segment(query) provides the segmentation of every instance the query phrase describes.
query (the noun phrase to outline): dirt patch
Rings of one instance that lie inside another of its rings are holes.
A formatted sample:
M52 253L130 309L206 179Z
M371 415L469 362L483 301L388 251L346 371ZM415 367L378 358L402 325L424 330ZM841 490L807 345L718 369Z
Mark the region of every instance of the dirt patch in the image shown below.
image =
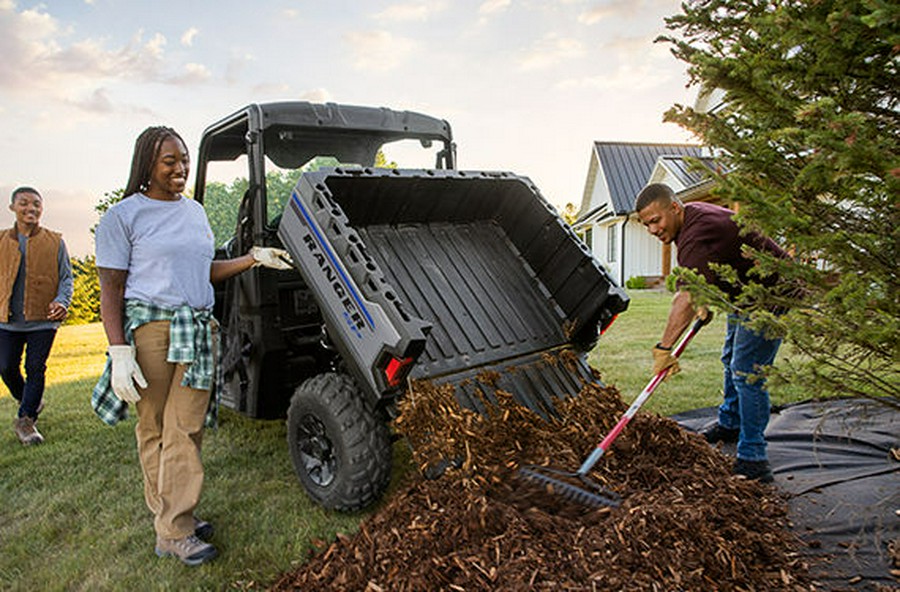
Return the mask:
M458 464L436 481L415 476L377 512L363 522L354 537L341 536L310 559L298 571L282 576L274 590L467 591L524 590L813 590L805 564L796 556L797 540L786 529L786 504L774 488L730 476L731 460L667 418L639 413L591 473L591 479L622 497L621 506L586 510L517 477L520 465L538 464L574 471L627 408L615 390L588 384L577 397L558 402L560 418L549 423L515 403L507 392L497 391L498 404L487 418L458 408L449 389L416 383L404 401L396 428L412 442L415 460L423 469L451 458Z

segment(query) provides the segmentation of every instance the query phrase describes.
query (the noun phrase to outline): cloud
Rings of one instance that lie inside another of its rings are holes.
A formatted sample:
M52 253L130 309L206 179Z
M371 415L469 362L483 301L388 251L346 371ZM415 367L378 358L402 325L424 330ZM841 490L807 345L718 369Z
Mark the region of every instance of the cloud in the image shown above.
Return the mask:
M184 32L181 38L181 44L188 47L192 46L194 38L198 35L199 31L196 27L191 27Z
M255 57L249 53L235 54L230 56L226 64L224 79L227 84L232 85L237 84L240 80L243 73L249 64L255 61Z
M279 82L266 82L253 85L251 95L261 101L265 99L265 97L282 97L291 91L290 87L287 83Z
M607 41L598 49L600 53L595 67L596 75L565 79L557 83L556 87L564 90L585 88L590 89L638 91L663 86L681 74L682 70L674 61L669 51L659 44L653 43L653 36L638 35L618 36Z
M47 14L30 10L19 13L15 12L15 4L10 0L0 0L4 2L0 7L0 54L3 58L0 62L0 88L15 89L29 85L29 81L36 75L35 66L46 56L58 49L53 41L58 29L57 22Z
M477 26L482 27L486 25L489 21L490 17L503 12L511 5L511 0L486 0L479 6L478 11L479 17L477 21Z
M186 63L181 73L170 77L165 80L168 84L181 85L193 85L202 83L211 79L212 75L208 68L202 64L194 63Z
M578 17L578 21L583 24L592 25L608 18L617 16L618 12L615 6L605 5L603 6L599 6L582 13Z
M559 82L556 87L562 90L582 89L636 92L664 86L680 73L679 71L664 67L658 62L645 61L644 63L621 63L616 67L596 76L566 79Z
M479 7L478 12L483 15L499 13L503 11L509 7L511 3L511 0L485 0Z
M669 52L660 44L654 43L655 35L644 35L618 36L608 41L603 45L604 51L613 51L624 59L628 56L637 56L644 55L646 58L650 56L668 56Z
M33 96L40 96L42 100L71 105L82 105L93 114L113 106L103 101L103 94L94 94L88 99L72 100L71 97L88 89L93 93L98 88L107 87L118 81L129 83L146 81L175 85L196 84L210 79L210 72L200 64L178 64L166 58L167 39L158 32L145 39L143 31L139 31L123 46L109 48L102 39L84 38L66 42L71 31L65 30L58 21L41 7L17 12L12 0L0 0L0 80L0 94L32 100Z
M49 106L32 106L33 113L29 122L32 129L57 133L78 128L80 125L94 121L98 118L108 118L112 115L120 115L137 116L141 118L158 118L158 114L152 109L145 106L126 103L115 99L115 93L104 87L98 87L79 94L73 93L72 97L61 98Z
M107 90L103 88L97 88L93 92L87 99L77 100L70 101L70 104L74 105L81 110L101 114L108 114L114 111L113 103L110 101Z
M331 94L327 89L321 88L317 88L313 89L310 89L303 92L299 95L300 100L302 100L317 103L324 103L334 100Z
M543 69L557 64L561 62L583 56L586 52L583 43L576 39L560 36L556 34L549 34L537 42L533 48L524 54L518 63L521 69L526 70Z
M434 15L443 11L447 8L447 3L443 1L419 1L403 3L393 4L389 6L382 11L374 15L375 19L394 22L421 21L426 21Z
M668 0L607 0L579 14L578 21L583 24L592 25L609 18L631 18L653 12L659 8L672 9L672 2Z
M388 71L397 67L410 55L416 46L415 42L411 39L394 35L388 31L380 30L372 30L345 33L345 39L349 45L354 55L354 67L361 70Z

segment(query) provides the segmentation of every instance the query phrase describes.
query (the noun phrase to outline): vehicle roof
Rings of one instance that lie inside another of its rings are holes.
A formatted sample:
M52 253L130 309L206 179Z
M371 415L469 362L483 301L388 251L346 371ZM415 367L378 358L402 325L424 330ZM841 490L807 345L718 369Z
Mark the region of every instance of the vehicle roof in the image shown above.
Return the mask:
M445 120L412 111L400 111L387 108L298 101L251 103L207 127L202 136L199 157L203 160L233 160L245 152L248 134L262 134L266 153L278 166L297 167L314 155L344 153L346 161L369 165L375 152L382 144L402 139L418 139L424 143L436 140L448 144L452 142L452 132L449 123Z

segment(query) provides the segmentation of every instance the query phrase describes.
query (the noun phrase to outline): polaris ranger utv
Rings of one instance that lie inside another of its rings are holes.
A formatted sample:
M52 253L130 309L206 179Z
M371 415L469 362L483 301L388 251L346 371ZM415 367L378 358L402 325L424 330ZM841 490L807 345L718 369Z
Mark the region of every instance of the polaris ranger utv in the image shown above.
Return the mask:
M507 172L458 171L451 129L446 121L413 112L345 105L286 102L249 105L205 129L199 148L195 199L204 203L209 166L239 160L245 163L248 186L240 203L227 204L235 234L216 251L219 258L246 253L252 245L282 247L290 251L295 269L283 271L257 267L217 287L215 314L222 324L223 404L253 418L287 417L288 446L298 476L309 495L326 508L350 511L367 506L381 497L390 479L392 450L389 423L410 379L452 384L461 407L483 411L483 401L476 393L501 388L512 393L518 402L545 416L553 413L553 399L577 392L585 381L595 381L585 356L617 314L627 309L628 298L528 179ZM434 165L417 169L375 168L380 151L409 140L428 152ZM322 156L343 164L303 173L289 194L275 194L266 185L266 169L296 170ZM546 355L574 350L577 364L553 364ZM480 389L479 378L490 374L497 382Z

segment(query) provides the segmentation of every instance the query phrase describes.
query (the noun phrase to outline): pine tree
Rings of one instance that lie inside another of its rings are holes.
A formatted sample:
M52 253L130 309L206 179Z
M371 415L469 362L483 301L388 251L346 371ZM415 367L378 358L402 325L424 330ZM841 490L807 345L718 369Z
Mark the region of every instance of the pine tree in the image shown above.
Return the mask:
M785 335L792 355L779 364L776 376L804 385L814 394L899 397L900 388L900 282L898 278L898 247L900 243L900 72L900 4L887 0L692 0L682 4L682 12L666 20L670 34L660 39L671 44L674 55L687 64L691 83L722 97L718 108L702 111L676 104L665 117L684 126L717 152L726 166L716 189L725 202L740 203L738 218L744 227L758 229L789 247L795 258L787 263L757 254L761 272L777 270L789 285L803 285L803 292L765 291L757 285L747 286L737 308L765 310L772 303L791 305L788 315L755 314L757 326Z

